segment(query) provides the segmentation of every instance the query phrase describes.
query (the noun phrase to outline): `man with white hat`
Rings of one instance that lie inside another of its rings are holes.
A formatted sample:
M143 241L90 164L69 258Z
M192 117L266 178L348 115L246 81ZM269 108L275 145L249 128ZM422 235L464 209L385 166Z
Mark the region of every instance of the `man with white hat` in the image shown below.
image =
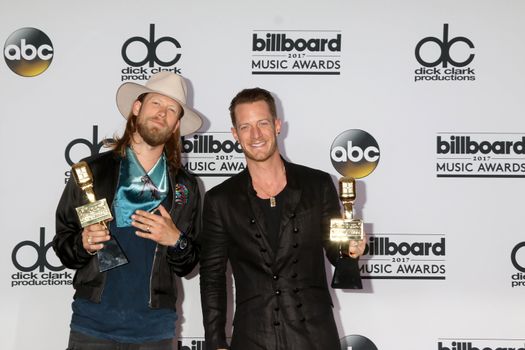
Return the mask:
M52 246L65 267L77 270L73 284L76 291L72 305L73 311L68 349L126 349L157 350L172 349L175 332L177 287L176 276L188 275L198 262L198 248L193 242L199 230L200 208L200 196L197 182L181 165L180 136L190 134L198 130L202 124L201 118L186 105L187 90L183 77L169 72L161 72L152 76L144 86L136 83L125 83L117 90L117 108L127 120L124 134L111 143L112 150L85 159L93 175L93 191L98 199L105 198L110 206L113 218L106 226L98 223L82 228L75 209L83 205L81 189L72 181L68 182L58 205L56 216L56 234ZM96 255L111 239L115 238L129 262L101 273Z

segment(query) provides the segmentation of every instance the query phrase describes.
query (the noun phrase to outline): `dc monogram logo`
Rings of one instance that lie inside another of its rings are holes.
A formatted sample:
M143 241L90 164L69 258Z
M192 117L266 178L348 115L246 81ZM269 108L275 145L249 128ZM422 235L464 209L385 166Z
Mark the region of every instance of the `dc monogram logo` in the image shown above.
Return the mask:
M100 150L104 144L104 141L98 141L98 126L94 124L93 128L93 132L92 141L86 139L80 138L72 140L67 146L65 150L65 158L68 164L72 165L81 159L74 161L71 156L71 152L74 147L78 145L84 145L88 148L90 152L87 156L99 154ZM111 139L106 140L109 142L114 141Z
M14 248L12 252L12 262L15 267L20 271L25 272L29 272L33 271L38 268L40 272L44 272L44 267L52 271L60 271L65 269L65 267L61 265L59 266L54 266L49 263L47 259L47 254L52 246L52 242L45 244L45 228L41 226L40 231L40 238L39 245L35 242L29 240L18 243ZM24 266L19 262L18 257L19 250L25 247L30 247L34 249L37 253L37 258L34 264L29 266Z
M525 266L523 266L518 262L518 258L517 258L519 250L525 247L525 242L521 242L514 247L511 253L511 261L514 267L521 272L524 272L525 274Z
M155 63L160 66L166 67L167 66L172 66L178 62L181 57L180 53L175 53L172 59L165 61L161 60L157 55L157 51L160 45L164 43L171 44L174 49L170 51L177 52L181 47L180 43L172 37L165 36L155 40L155 25L150 23L150 31L148 39L139 36L131 37L123 44L121 52L124 60L129 66L139 67L149 63L149 67L154 67ZM144 58L131 57L128 53L131 44L138 43L144 45L147 53Z
M445 68L450 64L456 67L462 67L466 66L472 62L475 55L471 54L463 61L457 61L452 58L450 53L452 46L458 43L465 43L470 49L474 49L474 44L468 38L461 36L455 37L449 40L449 25L444 23L443 34L443 38L441 39L434 37L427 37L419 41L415 49L415 55L417 60L422 66L429 67L435 67L441 64ZM426 61L421 55L421 48L427 43L434 43L438 45L440 49L440 56L434 61Z

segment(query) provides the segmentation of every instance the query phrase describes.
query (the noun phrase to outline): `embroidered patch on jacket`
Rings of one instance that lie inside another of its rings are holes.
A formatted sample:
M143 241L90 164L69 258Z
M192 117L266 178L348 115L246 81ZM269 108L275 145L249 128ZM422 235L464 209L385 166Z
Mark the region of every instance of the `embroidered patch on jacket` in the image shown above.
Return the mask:
M185 205L188 201L188 199L189 191L185 185L181 184L176 184L175 189L175 203L181 205Z

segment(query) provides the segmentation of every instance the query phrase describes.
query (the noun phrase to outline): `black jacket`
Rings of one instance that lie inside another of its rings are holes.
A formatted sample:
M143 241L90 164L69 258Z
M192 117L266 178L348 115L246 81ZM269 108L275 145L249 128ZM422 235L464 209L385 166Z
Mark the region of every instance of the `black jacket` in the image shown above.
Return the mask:
M338 335L332 311L332 303L327 284L323 247L329 260L335 265L338 255L338 247L329 241L329 219L341 216L338 196L330 176L326 173L286 162L287 194L283 207L278 242L278 249L274 251L266 236L265 217L257 203L248 169L210 190L205 196L203 214L203 229L200 239L202 246L200 269L200 284L207 350L227 347L225 332L227 304L226 281L225 273L228 259L231 264L235 282L236 304L231 349L336 350L340 348Z
M189 191L188 202L184 205L177 204L173 195L170 202L171 207L167 209L177 227L188 235L188 246L182 251L176 251L168 250L166 246L157 245L152 269L150 291L150 308L168 308L175 309L175 305L177 294L175 275L183 276L189 273L198 262L199 252L198 248L193 242L199 230L200 210L200 194L196 180L183 169L179 169L177 175L169 173L170 188L174 189L177 183L185 185ZM105 283L106 273L100 273L98 267L98 259L85 251L82 245L81 235L82 231L75 208L87 203L74 179L70 179L64 190L56 211L56 234L53 240L53 247L60 260L67 268L76 269L73 285L76 290L74 298L80 297L99 303ZM118 183L120 164L120 157L110 151L85 159L92 171L94 180L94 193L98 199L106 198L109 205L112 204Z

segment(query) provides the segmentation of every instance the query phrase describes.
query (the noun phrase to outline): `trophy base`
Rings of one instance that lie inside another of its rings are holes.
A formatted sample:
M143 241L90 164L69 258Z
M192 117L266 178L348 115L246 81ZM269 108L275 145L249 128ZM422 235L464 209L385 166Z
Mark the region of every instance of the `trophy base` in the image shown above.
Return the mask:
M103 248L97 252L98 263L100 272L104 272L114 268L128 263L128 260L114 237L111 237L111 239L104 243L104 248Z
M362 283L359 268L358 260L346 257L340 257L337 262L331 284L331 287L335 289L362 289Z

